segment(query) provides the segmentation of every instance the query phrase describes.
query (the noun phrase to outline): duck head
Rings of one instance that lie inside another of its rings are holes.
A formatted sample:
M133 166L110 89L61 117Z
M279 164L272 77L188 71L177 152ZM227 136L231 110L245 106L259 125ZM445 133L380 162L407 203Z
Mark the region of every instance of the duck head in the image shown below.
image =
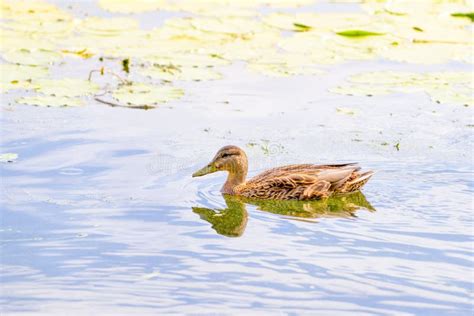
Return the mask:
M247 174L248 164L247 157L244 151L238 147L230 145L221 148L216 154L209 164L197 171L191 176L196 177L202 176L219 171L228 171L228 178L221 191L222 193L233 194L233 188L238 185L244 182Z

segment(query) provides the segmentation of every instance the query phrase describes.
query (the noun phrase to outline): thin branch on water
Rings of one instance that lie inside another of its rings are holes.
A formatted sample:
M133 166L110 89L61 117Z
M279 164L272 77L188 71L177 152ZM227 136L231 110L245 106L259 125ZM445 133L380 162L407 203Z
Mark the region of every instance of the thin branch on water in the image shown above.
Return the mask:
M95 100L100 103L101 103L114 107L123 107L135 109L143 109L145 110L152 109L155 107L153 106L144 105L140 106L128 106L113 102L104 100L96 96L94 99Z
M122 84L126 85L130 85L131 83L131 82L123 78L119 75L114 72L109 70L99 69L94 69L89 72L88 81L91 81L92 75L94 73L100 72L102 76L105 73L111 74L120 80Z
M95 97L94 99L99 102L113 107L124 107L124 106L118 103L116 103L104 100L98 97Z

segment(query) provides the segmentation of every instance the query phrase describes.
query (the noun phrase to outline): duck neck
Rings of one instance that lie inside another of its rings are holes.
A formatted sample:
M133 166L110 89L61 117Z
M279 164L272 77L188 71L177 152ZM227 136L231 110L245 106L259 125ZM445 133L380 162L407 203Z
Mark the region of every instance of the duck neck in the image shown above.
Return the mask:
M221 190L222 193L227 194L231 194L231 195L235 194L235 187L245 182L247 173L247 166L242 167L244 168L238 168L240 169L236 170L229 171L227 179Z

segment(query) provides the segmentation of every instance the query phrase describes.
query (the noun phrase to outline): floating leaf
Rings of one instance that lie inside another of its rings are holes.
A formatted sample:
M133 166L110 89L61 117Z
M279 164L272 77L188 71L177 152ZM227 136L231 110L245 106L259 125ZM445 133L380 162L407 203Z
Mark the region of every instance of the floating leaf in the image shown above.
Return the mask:
M138 29L139 24L137 20L130 18L108 18L90 17L83 20L81 24L78 26L78 30L84 33L88 33L99 36L111 36L118 35Z
M211 68L193 67L178 67L171 65L157 65L138 70L139 73L145 76L148 76L152 78L166 80L171 81L175 80L192 81L202 81L215 80L219 79L223 76Z
M62 53L69 55L80 57L86 59L90 58L95 55L93 54L95 53L89 52L87 48L84 48L84 49L73 51L75 50L62 50Z
M42 49L35 50L33 49L19 49L15 50L11 50L6 52L1 56L7 61L16 64L35 66L49 65L62 59L62 55L56 52Z
M237 34L241 35L254 33L263 31L264 27L263 23L260 22L253 19L234 17L222 19L218 18L194 18L191 22L193 27L199 30L210 32L232 34Z
M464 13L458 12L456 13L452 13L451 16L456 17L467 18L471 20L471 22L474 22L474 12L468 12Z
M295 27L295 31L300 32L306 32L311 30L312 28L313 27L304 24L298 23L293 23L294 27Z
M55 38L59 38L67 36L71 34L74 28L73 19L68 17L67 19L61 18L50 17L50 20L38 20L33 17L29 16L25 16L25 18L19 19L16 21L10 21L2 25L5 29L12 30L17 32L21 32L30 37L33 37L34 35L51 37Z
M166 86L158 86L142 83L134 83L131 85L123 85L113 92L112 96L118 101L129 106L152 106L181 98L184 94L183 89Z
M311 33L331 32L334 29L343 29L363 26L369 23L370 19L369 15L356 13L307 13L307 12L292 14L278 12L267 15L261 20L268 25L277 28L291 31L295 29L295 23L311 27Z
M457 45L437 43L421 43L419 44L410 44L400 45L380 52L381 56L387 59L396 61L420 64L434 64L447 62L453 60L463 61L473 63L472 54L472 47L469 45L455 44Z
M53 50L55 47L54 43L51 40L51 38L40 37L34 36L30 36L22 32L11 31L3 29L0 29L0 36L2 45L0 45L0 51L10 51L13 47L19 49L37 50L41 49L48 50Z
M350 95L356 95L361 96L366 95L385 94L401 92L405 93L422 92L429 94L432 100L438 103L457 104L469 106L474 104L472 84L472 74L469 72L442 72L422 73L383 71L381 72L363 73L352 76L348 79L355 84L351 84L330 89L331 92Z
M416 18L412 16L401 17L395 19L388 25L393 25L389 32L398 37L406 39L406 42L423 43L438 43L461 44L468 44L472 42L472 32L466 29L464 25L448 25L439 21L439 17L425 14Z
M339 113L347 115L355 115L356 111L355 110L350 108L344 108L340 107L336 108L337 109L335 110Z
M363 85L351 84L347 84L349 85L344 85L336 87L329 89L329 91L335 93L348 95L353 96L369 96L382 95L389 94L394 92L393 88L385 86L369 85L365 84Z
M442 87L427 89L432 101L437 103L450 104L454 104L466 106L474 106L474 100L473 89L466 86L450 87L448 90L446 87Z
M318 65L290 65L282 63L280 64L269 64L249 63L248 68L261 74L272 77L285 77L297 75L320 75L325 72L319 68L318 69Z
M355 38L360 37L377 36L381 36L386 34L384 33L380 33L362 30L346 30L344 31L336 32L336 34L341 36Z
M18 154L14 153L3 153L5 154L0 154L0 162L3 163L8 163L13 162L18 158Z
M39 95L35 96L28 96L22 97L16 100L17 103L22 104L29 105L33 105L45 107L73 107L82 106L84 102L80 99L76 98L50 96L44 96Z
M87 80L67 78L61 79L47 79L35 80L34 83L35 90L44 94L49 95L69 97L84 96L91 95L99 91L99 86L96 84Z
M164 4L166 4L166 1L160 0L99 0L99 4L102 8L111 12L124 13L139 13L153 11L157 10L163 7Z
M2 19L17 20L21 20L26 21L30 20L43 21L53 21L58 19L62 20L66 20L71 17L68 13L60 9L56 6L42 1L29 1L7 0L2 0L1 3L2 15Z
M48 68L33 66L18 65L8 64L0 64L0 90L4 92L12 89L29 88L31 87L31 80L47 76L48 72Z
M229 64L229 61L215 54L209 54L177 53L172 55L161 55L144 57L143 60L145 60L156 65L170 65L170 64L178 66L192 66L201 67L214 66L225 65Z
M349 80L354 83L370 84L389 85L401 85L420 80L421 74L412 72L406 72L384 71L377 72L369 72L357 74L350 77Z
M303 54L288 54L274 53L272 54L267 54L258 58L249 61L247 66L250 70L255 71L268 76L279 77L284 77L296 75L319 75L324 73L312 59L311 57Z

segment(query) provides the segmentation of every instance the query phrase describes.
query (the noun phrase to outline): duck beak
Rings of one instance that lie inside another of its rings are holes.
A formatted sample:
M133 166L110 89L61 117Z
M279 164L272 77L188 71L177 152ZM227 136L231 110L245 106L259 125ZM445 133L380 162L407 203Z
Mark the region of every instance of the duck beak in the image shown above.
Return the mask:
M205 167L199 170L192 174L192 177L197 177L206 175L212 173L216 172L217 170L214 165L215 164L210 164Z

